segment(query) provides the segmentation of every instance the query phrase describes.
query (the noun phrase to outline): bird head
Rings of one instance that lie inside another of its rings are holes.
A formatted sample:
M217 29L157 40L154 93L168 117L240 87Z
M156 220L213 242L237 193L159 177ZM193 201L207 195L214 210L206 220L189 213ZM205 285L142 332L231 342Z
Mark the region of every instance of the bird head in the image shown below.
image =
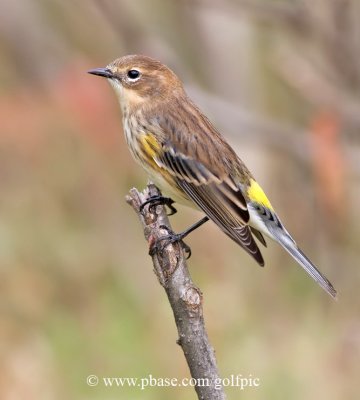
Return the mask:
M158 61L149 57L141 55L129 55L116 59L104 68L99 68L88 71L91 74L107 78L114 89L120 101L123 111L145 104L150 105L154 102L168 99L171 95L183 90L181 82L174 72Z

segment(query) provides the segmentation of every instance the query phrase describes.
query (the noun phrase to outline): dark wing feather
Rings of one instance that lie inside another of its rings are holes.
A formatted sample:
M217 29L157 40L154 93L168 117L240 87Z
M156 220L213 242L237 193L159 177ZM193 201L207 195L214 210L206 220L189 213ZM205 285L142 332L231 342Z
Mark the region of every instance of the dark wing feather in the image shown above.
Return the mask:
M267 245L264 237L262 233L256 229L252 227L250 227L252 234L261 242L264 247L267 247Z
M240 190L230 176L220 177L200 162L178 152L171 148L164 147L161 155L157 160L158 165L165 169L174 176L178 185L197 205L212 220L232 239L247 251L261 265L265 265L260 251L251 233L250 229L246 224L249 220L249 214L245 200Z

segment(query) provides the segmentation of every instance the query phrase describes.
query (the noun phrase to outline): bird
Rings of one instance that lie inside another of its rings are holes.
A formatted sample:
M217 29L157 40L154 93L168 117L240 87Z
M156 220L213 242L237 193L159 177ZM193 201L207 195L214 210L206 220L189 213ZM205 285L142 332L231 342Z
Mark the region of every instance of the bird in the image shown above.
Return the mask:
M150 57L143 55L126 55L115 60L103 68L91 69L88 73L106 78L114 90L119 101L123 119L123 129L126 141L133 158L144 168L155 183L171 199L169 206L174 201L199 209L206 215L182 234L174 237L181 239L208 220L212 221L228 236L253 257L260 266L264 266L264 260L258 244L266 246L265 237L272 239L283 247L312 278L332 297L336 298L337 292L331 283L317 268L299 247L281 221L265 193L247 167L220 133L187 94L180 79L169 67Z

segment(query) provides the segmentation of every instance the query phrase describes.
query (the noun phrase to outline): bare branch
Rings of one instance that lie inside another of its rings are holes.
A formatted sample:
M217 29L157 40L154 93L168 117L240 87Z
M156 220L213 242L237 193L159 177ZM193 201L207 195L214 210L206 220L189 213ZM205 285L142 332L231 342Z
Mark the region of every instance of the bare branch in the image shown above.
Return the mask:
M195 389L199 399L216 400L222 400L226 399L223 389L219 384L221 382L219 377L213 348L210 344L204 323L202 304L202 292L193 284L186 263L181 244L175 243L167 245L162 251L152 255L154 271L165 290L172 308L179 336L177 342L182 348L192 376L196 380L201 379L201 385L196 385ZM131 189L126 201L131 205L139 217L144 230L145 238L148 242L150 247L160 238L169 233L161 226L171 227L163 205L157 206L155 212L150 212L147 205L141 212L139 207L151 196L157 196L161 194L154 184L149 184L141 194L136 188Z

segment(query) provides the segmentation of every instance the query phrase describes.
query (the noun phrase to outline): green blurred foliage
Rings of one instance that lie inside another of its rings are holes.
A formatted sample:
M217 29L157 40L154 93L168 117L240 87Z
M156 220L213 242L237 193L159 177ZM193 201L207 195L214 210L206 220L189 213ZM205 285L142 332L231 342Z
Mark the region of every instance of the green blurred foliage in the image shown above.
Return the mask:
M192 388L108 388L101 384L92 388L85 383L88 375L103 377L189 377L189 373L177 340L172 313L165 295L154 275L139 222L123 199L131 186L144 187L147 178L131 159L124 142L116 99L106 82L86 74L87 69L103 66L123 54L142 53L158 58L173 68L184 81L193 98L226 136L262 183L284 221L303 248L340 291L338 303L327 297L280 248L270 243L264 253L267 268L259 269L250 258L211 224L193 233L187 240L194 252L189 264L193 278L204 294L205 320L223 378L239 374L260 378L260 388L227 388L228 398L267 399L358 399L360 366L359 238L359 120L358 113L360 83L359 4L355 1L254 1L116 1L0 0L0 292L0 398L5 399L169 399L196 398ZM172 219L175 230L182 230L200 215L180 206Z

